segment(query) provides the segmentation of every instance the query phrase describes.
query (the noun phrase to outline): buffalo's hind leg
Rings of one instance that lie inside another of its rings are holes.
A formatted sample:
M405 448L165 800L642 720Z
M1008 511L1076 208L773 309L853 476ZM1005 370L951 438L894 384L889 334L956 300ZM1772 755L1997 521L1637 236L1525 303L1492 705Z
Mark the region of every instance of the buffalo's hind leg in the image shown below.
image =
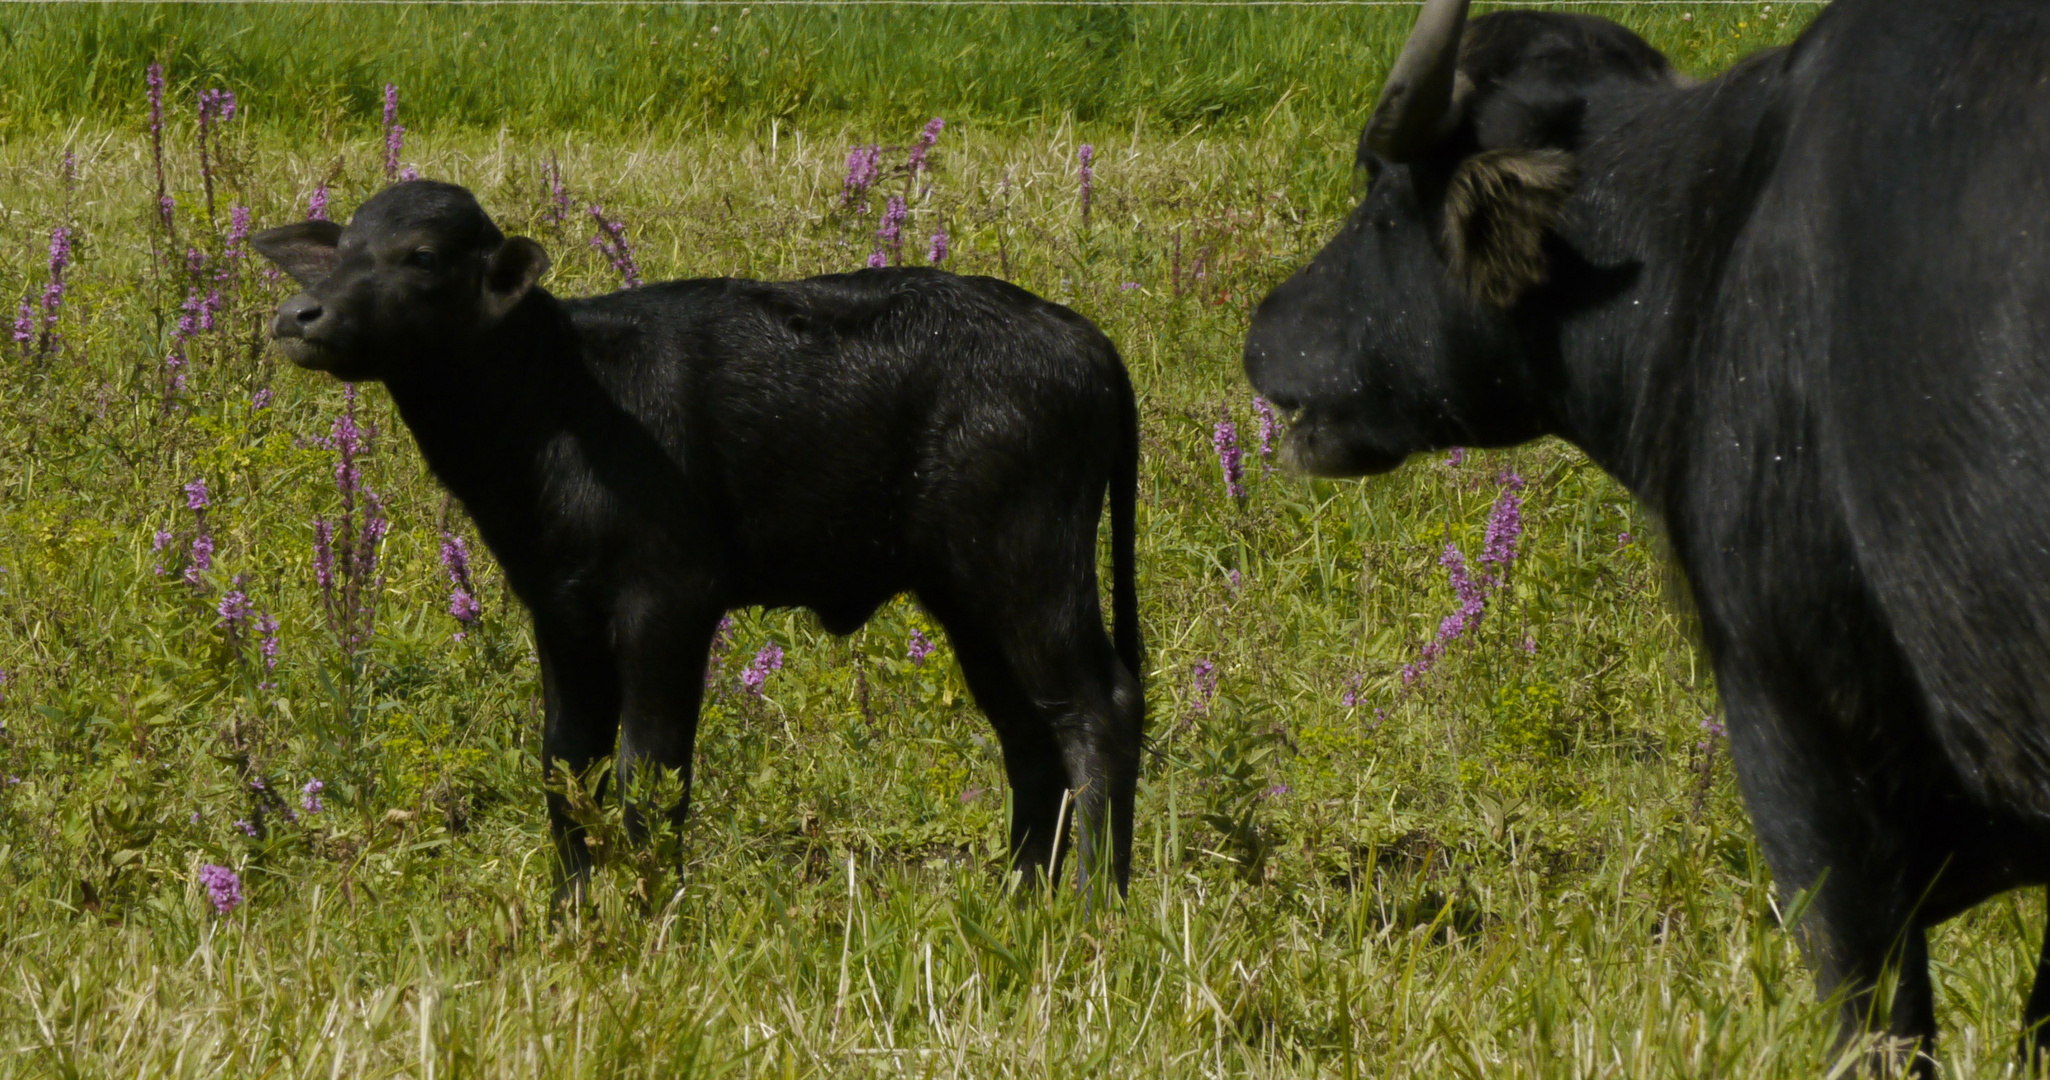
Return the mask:
M1077 886L1087 888L1096 875L1109 871L1121 894L1128 884L1142 717L1139 683L1117 658L1098 616L1093 591L1080 601L1042 594L1032 601L1017 593L1007 598L1020 609L997 614L974 611L943 599L927 598L928 607L946 628L977 700L997 730L1014 799L1011 836L1015 867L1033 881L1043 869L1058 881L1065 844L1062 810L1080 833L1082 867Z

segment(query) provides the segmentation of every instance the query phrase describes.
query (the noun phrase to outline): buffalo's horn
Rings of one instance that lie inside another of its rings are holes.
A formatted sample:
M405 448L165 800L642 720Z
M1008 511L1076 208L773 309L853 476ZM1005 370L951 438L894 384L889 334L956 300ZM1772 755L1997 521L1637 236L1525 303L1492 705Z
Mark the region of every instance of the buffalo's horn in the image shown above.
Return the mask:
M1395 163L1411 161L1425 153L1441 137L1452 101L1458 52L1470 0L1426 0L1403 50L1389 72L1378 106L1370 119L1363 140L1368 149Z

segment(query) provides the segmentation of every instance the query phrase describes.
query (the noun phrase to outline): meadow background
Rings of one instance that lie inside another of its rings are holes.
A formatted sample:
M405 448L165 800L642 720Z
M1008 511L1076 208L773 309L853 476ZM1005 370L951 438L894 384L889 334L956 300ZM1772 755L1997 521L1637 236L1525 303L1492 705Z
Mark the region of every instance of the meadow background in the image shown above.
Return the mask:
M1350 205L1352 141L1412 16L1409 8L798 8L727 5L678 8L11 7L0 29L0 315L0 550L0 1076L1812 1076L1843 1068L1731 786L1710 681L1652 528L1626 494L1566 445L1429 456L1386 478L1333 484L1273 472L1237 353L1250 306L1318 247ZM947 268L1005 276L1098 320L1127 356L1145 427L1139 539L1150 727L1130 900L1016 894L1004 874L1005 789L995 748L936 629L907 601L842 639L798 611L742 612L713 663L692 820L664 845L683 869L622 849L615 813L590 809L605 861L591 909L553 921L528 623L375 386L359 393L279 363L262 345L267 313L290 289L247 252L245 231L300 219L319 197L337 219L403 169L470 185L501 224L547 245L562 295L693 274L784 277L930 259L942 231ZM1950 1076L2003 1075L2043 924L2040 897L2013 895L1953 922L1932 941ZM1634 27L1699 76L1800 31L1812 5L1586 7ZM1444 619L1461 608L1448 545L1482 582L1479 620L1446 641ZM849 191L848 154L872 146L882 167L872 186ZM906 200L899 246L877 237L891 196ZM918 172L905 165L931 118L946 120ZM149 65L163 65L162 125L152 127ZM1225 435L1242 455L1242 492L1226 476Z

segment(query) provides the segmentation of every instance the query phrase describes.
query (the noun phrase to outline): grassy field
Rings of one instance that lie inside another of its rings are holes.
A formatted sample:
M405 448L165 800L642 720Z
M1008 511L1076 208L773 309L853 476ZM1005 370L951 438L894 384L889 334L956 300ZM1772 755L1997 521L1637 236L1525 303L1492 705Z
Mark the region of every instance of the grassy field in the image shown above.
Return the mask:
M1833 1068L1830 1012L1816 1003L1730 784L1707 671L1694 652L1650 527L1625 494L1567 446L1434 457L1367 483L1317 483L1270 472L1236 356L1250 304L1314 250L1347 206L1354 125L1408 13L965 12L270 10L253 11L130 9L24 10L0 66L0 315L30 303L29 337L0 347L0 1076L1816 1076ZM1144 412L1140 541L1151 729L1130 901L1012 895L1002 871L1005 796L994 746L945 648L915 663L913 634L938 635L908 602L841 640L798 612L743 612L717 662L679 875L619 845L616 819L596 811L606 862L591 911L551 923L534 668L525 620L481 549L471 567L482 619L453 619L443 536L474 538L425 472L384 396L283 367L261 347L265 314L289 290L234 243L236 206L259 228L300 218L322 184L338 217L385 181L377 92L397 77L408 131L399 164L472 186L501 223L549 247L559 294L617 287L590 206L622 225L642 276L815 274L867 261L883 196L910 195L903 262L922 263L943 228L953 270L1006 276L1097 319L1127 355ZM626 18L682 40L701 24L810 49L821 94L780 115L753 89L693 113L607 112L672 86L641 58L569 82ZM1933 938L1951 1076L2004 1072L2043 914L2036 895L1990 903ZM1031 55L1072 20L1116 17L1129 40L1181 42L1195 102L1258 86L1212 120L1127 90L1168 60L1106 60L1087 96ZM359 465L388 525L354 600L324 601L316 520L364 522L336 490L335 422L349 409L376 435ZM1775 9L1601 9L1647 31L1697 73L1799 29ZM1457 600L1442 558L1449 543L1475 564L1509 493L1520 498L1521 540L1478 626L1407 681ZM849 147L877 143L894 166L930 114L950 119L918 183L896 172L851 206L841 187ZM141 68L169 59L165 229ZM200 163L192 97L215 85L242 95ZM461 27L497 38L478 68L427 75ZM1268 76L1320 33L1341 37L1349 60ZM1245 497L1230 496L1214 442L1224 418L1246 454ZM52 229L71 229L61 306L44 322ZM202 880L207 865L236 874L240 901L220 913ZM1074 160L1084 140L1095 147L1093 201L1084 220ZM788 651L755 695L740 680L771 644ZM561 29L532 71L509 44ZM303 55L288 37L344 34L349 46ZM1003 57L969 60L952 39L1000 43Z

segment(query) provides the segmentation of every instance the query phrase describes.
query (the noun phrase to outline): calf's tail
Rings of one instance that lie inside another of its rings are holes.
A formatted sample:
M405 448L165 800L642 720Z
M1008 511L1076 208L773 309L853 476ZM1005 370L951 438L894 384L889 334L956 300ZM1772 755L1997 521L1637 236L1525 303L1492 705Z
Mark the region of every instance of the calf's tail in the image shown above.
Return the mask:
M1110 475L1109 498L1111 523L1113 636L1116 652L1134 678L1143 682L1144 674L1142 642L1138 611L1135 546L1135 507L1140 447L1136 402L1128 377L1121 378L1120 431Z

